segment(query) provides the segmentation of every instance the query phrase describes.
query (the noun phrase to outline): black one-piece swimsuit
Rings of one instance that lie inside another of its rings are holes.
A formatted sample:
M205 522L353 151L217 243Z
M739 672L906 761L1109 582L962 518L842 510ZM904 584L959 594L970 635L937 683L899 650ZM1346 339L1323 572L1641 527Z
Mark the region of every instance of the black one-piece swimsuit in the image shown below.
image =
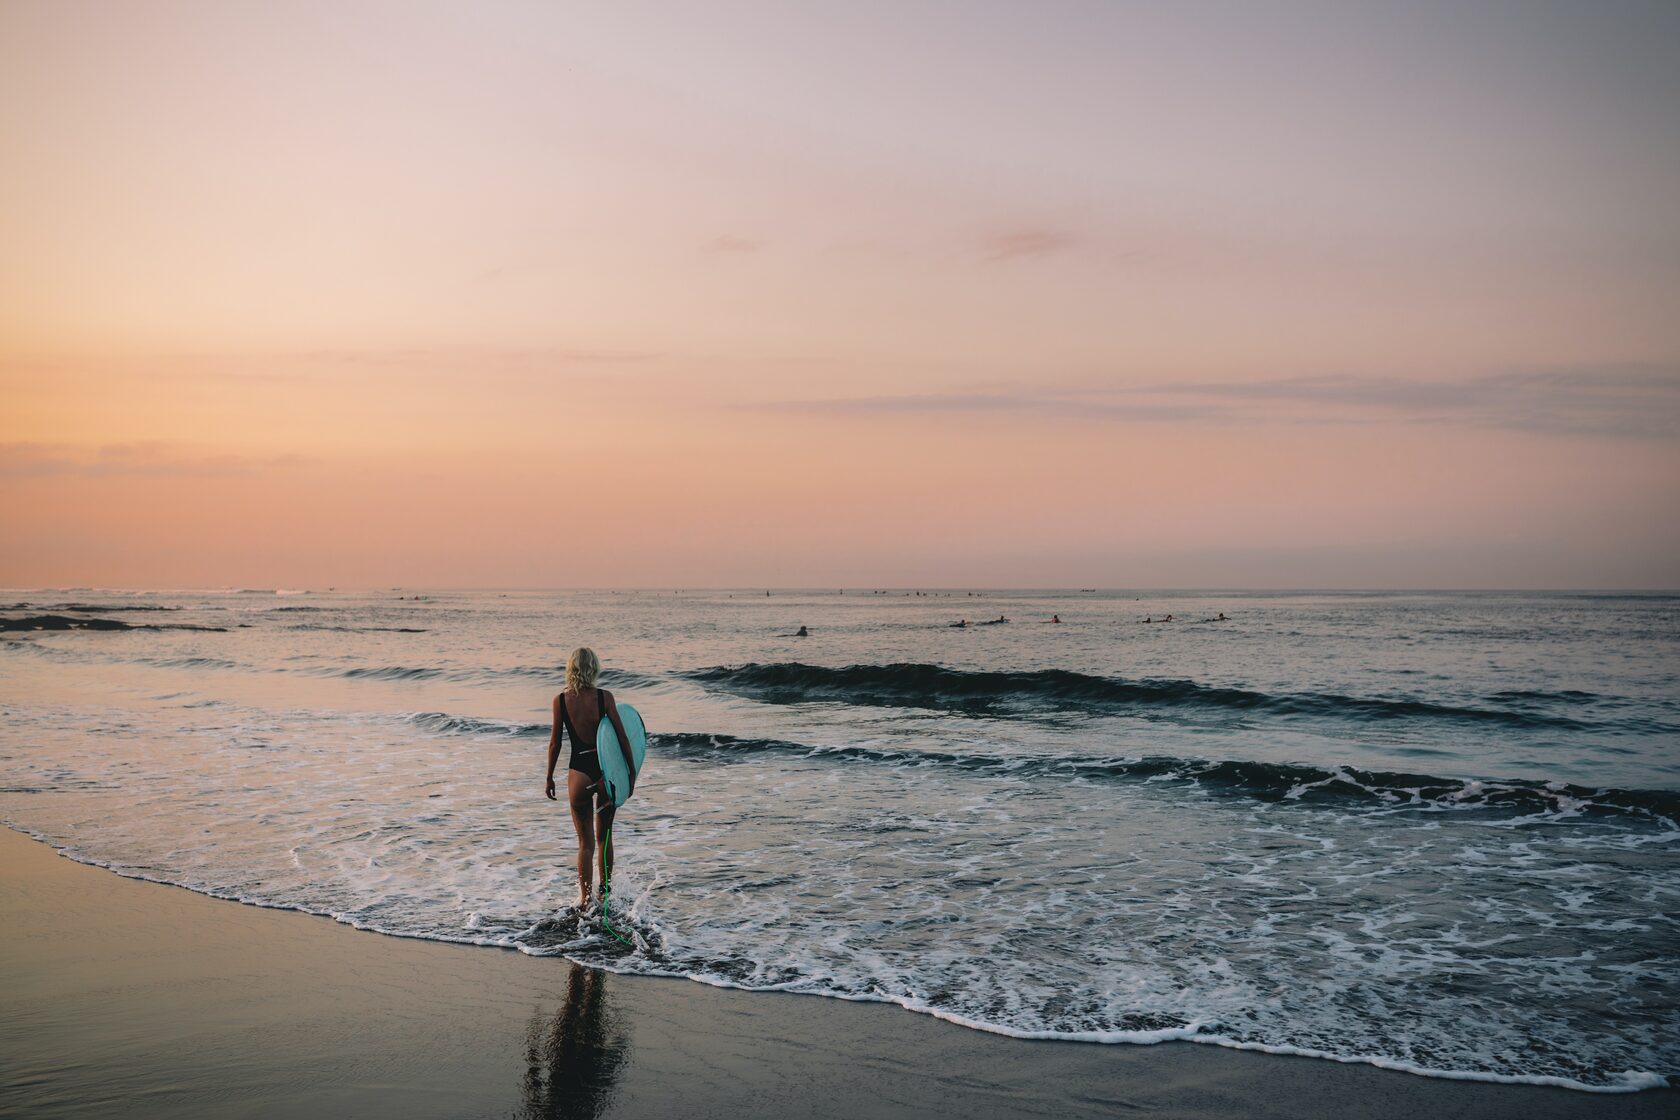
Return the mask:
M593 782L599 782L602 778L602 773L599 763L597 750L594 744L584 744L569 716L565 701L565 696L563 692L560 696L561 715L564 728L571 739L572 750L567 767L585 774ZM605 718L605 701L606 695L603 690L596 689L601 718Z

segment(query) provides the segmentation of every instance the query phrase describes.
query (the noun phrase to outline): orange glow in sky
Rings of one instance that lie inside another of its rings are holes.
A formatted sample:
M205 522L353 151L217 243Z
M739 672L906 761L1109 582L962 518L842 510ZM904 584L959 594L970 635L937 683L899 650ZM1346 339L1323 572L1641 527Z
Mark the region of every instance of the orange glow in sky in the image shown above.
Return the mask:
M0 8L0 586L770 586L1680 587L1680 169L1680 9L1662 5L844 4L12 3Z

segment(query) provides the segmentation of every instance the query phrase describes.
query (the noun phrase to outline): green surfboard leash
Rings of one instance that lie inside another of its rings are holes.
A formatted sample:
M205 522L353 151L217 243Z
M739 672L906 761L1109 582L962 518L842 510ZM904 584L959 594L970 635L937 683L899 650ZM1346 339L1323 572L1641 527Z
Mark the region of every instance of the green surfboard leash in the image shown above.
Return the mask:
M612 936L633 949L637 946L627 939L611 926L609 913L610 899L610 871L603 876L602 916L605 927ZM606 830L604 842L604 853L606 858L603 862L605 866L610 866L611 860L611 827Z

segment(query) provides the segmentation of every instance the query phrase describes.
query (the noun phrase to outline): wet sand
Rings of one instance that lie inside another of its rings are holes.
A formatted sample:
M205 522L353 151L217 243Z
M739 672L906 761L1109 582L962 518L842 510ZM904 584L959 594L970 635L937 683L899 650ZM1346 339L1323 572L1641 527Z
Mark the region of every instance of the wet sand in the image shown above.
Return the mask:
M25 836L0 828L0 1114L62 1118L111 1111L137 1117L594 1117L905 1117L1078 1116L1452 1118L1668 1118L1680 1110L1680 1089L1616 1095L1433 1079L1362 1066L1173 1043L1150 1047L1028 1042L976 1032L885 1005L715 989L687 981L614 976L556 959L360 932L323 918L240 905L79 865Z

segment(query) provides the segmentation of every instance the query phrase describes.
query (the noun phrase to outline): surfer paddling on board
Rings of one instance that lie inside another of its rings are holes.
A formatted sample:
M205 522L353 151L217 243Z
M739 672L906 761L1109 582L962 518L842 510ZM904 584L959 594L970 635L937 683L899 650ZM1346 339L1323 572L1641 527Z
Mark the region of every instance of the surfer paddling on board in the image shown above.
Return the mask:
M595 685L601 664L594 650L582 646L570 654L565 669L565 690L553 700L554 719L547 761L546 797L557 801L554 772L559 755L562 729L570 735L573 744L567 771L567 799L578 841L577 865L580 909L589 905L592 892L591 864L598 851L602 884L610 881L612 855L610 843L597 846L596 837L608 835L617 808L603 785L603 774L596 746L597 731L603 718L608 720L624 753L632 789L637 771L628 746L630 742L613 696Z

